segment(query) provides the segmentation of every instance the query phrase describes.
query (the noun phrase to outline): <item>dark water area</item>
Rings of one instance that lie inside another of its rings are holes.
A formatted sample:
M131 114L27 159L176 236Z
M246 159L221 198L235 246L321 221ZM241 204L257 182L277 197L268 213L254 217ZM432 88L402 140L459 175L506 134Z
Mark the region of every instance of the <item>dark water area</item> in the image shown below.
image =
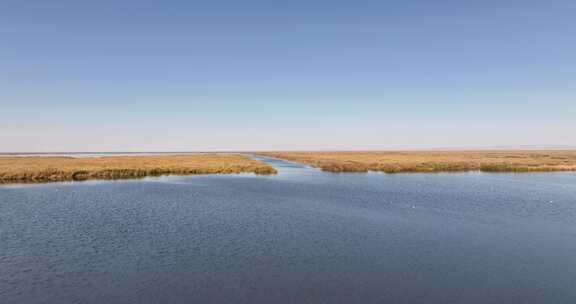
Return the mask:
M576 303L576 173L498 174L478 173L422 174L334 174L282 161L266 159L281 171L275 176L235 175L149 178L135 181L98 181L0 187L0 303L381 303Z

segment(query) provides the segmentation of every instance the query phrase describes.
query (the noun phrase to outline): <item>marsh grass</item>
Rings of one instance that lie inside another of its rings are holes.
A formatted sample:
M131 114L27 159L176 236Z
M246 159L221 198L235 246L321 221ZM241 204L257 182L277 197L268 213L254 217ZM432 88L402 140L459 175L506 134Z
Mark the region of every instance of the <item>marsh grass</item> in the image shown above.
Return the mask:
M124 156L89 158L55 157L0 157L0 183L33 183L63 181L77 181L93 179L123 179L140 178L148 176L175 175L218 174L250 173L261 174L275 174L276 170L273 167L240 154L197 154L193 155L141 156Z
M360 172L377 171L389 173L412 172L458 172L473 171L496 172L538 172L561 171L576 171L576 151L421 151L411 151L409 152L278 152L260 153L263 155L306 164L331 172Z

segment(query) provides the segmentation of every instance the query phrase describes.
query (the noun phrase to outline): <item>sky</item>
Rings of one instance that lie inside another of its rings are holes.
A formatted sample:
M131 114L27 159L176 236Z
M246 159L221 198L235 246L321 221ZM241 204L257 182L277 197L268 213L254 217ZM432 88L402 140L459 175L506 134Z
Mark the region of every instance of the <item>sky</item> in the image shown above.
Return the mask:
M299 1L156 1L0 0L0 152L169 151L304 150L358 150L501 147L536 145L576 145L576 0L398 1Z

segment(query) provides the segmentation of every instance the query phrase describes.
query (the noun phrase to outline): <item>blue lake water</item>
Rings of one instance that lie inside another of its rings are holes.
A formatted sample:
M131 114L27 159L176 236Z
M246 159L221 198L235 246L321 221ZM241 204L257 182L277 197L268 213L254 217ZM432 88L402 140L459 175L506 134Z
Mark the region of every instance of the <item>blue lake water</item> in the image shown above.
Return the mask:
M425 174L334 174L287 162L266 159L281 171L277 176L246 175L166 177L129 181L98 181L0 187L0 303L388 303L576 303L576 173L501 174L473 173Z

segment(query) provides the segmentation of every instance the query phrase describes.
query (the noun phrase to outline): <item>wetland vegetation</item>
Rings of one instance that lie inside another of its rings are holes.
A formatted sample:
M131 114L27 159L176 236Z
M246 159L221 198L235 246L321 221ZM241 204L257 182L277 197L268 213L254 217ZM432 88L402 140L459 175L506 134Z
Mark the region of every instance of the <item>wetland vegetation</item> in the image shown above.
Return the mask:
M401 151L379 152L277 152L261 153L261 155L297 162L313 166L329 172L358 172L377 171L389 173L410 172L449 172L474 171L497 172L538 172L561 171L576 171L576 151L565 150L531 151Z
M258 174L273 174L277 171L271 166L240 154L188 154L184 155L125 156L114 156L81 158L69 157L0 157L0 183L30 183L100 179L124 179L175 174L177 175L212 174L253 173Z

